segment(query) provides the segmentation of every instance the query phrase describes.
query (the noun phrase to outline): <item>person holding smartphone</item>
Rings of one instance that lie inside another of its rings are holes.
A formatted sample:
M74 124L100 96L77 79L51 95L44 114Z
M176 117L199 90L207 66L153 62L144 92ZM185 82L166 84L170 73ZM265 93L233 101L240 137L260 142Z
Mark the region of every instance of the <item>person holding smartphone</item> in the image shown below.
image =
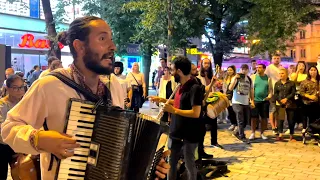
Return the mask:
M249 122L250 118L250 104L253 109L255 107L254 100L254 95L252 81L250 77L248 75L249 71L249 67L246 63L241 66L241 73L234 76L231 81L229 88L230 91L233 91L232 103L232 107L236 115L238 125L238 129L234 130L235 134L234 135L240 140L244 142L249 143L244 133L244 129Z

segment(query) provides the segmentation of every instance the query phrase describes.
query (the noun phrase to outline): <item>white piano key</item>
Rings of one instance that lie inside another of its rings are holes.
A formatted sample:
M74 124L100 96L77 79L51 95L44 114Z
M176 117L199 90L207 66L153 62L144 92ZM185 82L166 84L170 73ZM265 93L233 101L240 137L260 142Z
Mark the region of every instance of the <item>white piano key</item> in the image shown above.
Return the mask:
M92 104L85 104L81 102L79 102L73 101L72 104L72 106L81 107L81 106L90 108L94 108L94 105Z
M69 174L70 173L78 175L85 175L85 172L71 170L69 169L70 170L66 169L60 169L59 174Z
M91 138L87 138L75 136L73 138L77 140L86 141L87 142L91 142Z
M78 177L70 176L67 174L59 174L58 179L59 180L75 179L78 180L84 180L84 177Z
M76 167L77 166L81 166L86 167L87 163L85 162L86 163L81 162L77 162L71 161L71 158L68 158L60 161L62 162L59 164L68 164L68 165Z
M86 170L86 166L77 166L75 165L71 166L68 164L61 164L60 167L59 174L63 168L65 171L66 169L69 170L70 168L80 170Z
M89 154L89 149L82 148L78 148L74 150L74 154L83 155L84 155L88 156Z

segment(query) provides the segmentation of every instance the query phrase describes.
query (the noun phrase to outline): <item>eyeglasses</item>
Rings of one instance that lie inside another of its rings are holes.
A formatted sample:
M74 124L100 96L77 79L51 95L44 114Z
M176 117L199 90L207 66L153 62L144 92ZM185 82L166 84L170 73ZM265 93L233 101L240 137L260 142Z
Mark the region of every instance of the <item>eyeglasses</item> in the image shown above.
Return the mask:
M12 90L16 92L21 91L25 91L25 86L20 86L22 87L10 87Z

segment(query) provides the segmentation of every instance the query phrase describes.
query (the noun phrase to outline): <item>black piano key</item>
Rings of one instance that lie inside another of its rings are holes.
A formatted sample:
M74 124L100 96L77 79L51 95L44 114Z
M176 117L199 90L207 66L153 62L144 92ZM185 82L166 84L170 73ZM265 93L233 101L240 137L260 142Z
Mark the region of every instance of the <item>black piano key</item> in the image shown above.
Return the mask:
M85 175L80 175L76 174L68 173L68 176L81 177L85 177Z
M89 138L93 138L90 136L82 135L78 134L74 135L77 137Z
M92 107L80 106L82 109L86 109L91 110L94 108Z
M95 116L97 114L88 112L81 111L78 113L83 114Z
M75 154L72 156L83 157L89 157L87 155Z
M86 172L86 170L77 169L73 168L69 168L69 170L74 171L82 172Z
M90 122L82 120L78 120L79 123L94 124L94 122Z
M94 128L92 127L80 126L78 124L77 128L87 129L91 129L90 130Z
M90 146L88 146L80 145L81 148L85 148L86 149L90 148Z

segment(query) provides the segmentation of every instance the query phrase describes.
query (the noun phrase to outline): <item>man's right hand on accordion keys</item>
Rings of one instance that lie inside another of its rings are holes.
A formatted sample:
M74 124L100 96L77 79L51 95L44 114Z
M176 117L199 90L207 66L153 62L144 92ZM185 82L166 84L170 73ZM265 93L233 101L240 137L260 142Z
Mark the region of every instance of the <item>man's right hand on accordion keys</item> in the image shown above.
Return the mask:
M34 136L34 145L33 145L37 150L42 151L43 151L54 154L56 156L60 159L64 159L70 157L74 155L73 149L81 146L75 142L77 141L70 136L66 134L60 133L56 131L43 131L39 130L41 131L35 131ZM163 157L162 158L156 167L156 171L155 173L157 176L156 180L163 179L165 178L169 171L170 167L170 166L165 160L170 154L170 150L168 150L163 153Z
M77 141L70 136L66 134L60 133L56 131L38 131L35 135L35 140L34 144L35 148L41 151L43 151L54 154L56 156L60 159L64 159L73 156L73 152L74 148L77 148L81 146L75 142Z

